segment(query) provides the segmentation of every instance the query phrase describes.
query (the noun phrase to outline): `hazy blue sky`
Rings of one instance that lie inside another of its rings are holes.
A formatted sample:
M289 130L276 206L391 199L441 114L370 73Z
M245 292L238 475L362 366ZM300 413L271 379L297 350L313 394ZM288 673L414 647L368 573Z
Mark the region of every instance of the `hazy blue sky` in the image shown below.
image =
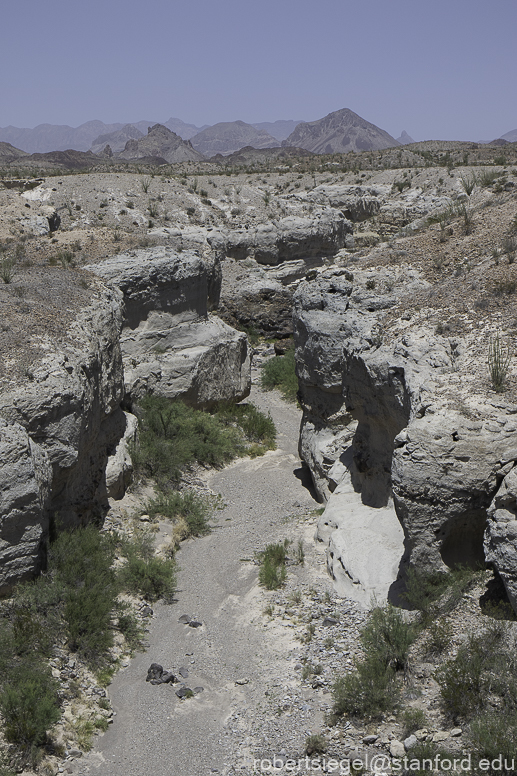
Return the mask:
M517 0L235 0L14 0L5 3L0 31L0 124L30 127L43 123L78 125L95 117L107 123L146 120L164 121L173 116L198 125L240 119L249 122L295 119L314 120L345 106L397 137L404 128L414 139L492 139L517 128Z

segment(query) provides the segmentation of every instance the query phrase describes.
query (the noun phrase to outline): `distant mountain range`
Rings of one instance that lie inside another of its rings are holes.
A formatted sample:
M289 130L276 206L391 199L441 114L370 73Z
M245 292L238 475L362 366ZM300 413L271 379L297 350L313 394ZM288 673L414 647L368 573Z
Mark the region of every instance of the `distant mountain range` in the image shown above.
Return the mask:
M258 149L278 147L280 142L263 129L259 129L242 121L218 123L200 132L191 139L192 146L206 157L211 157L217 154L225 155L237 152L243 147L250 146Z
M220 154L226 156L239 152L243 149L298 148L317 154L384 149L416 142L404 130L397 139L347 108L330 113L317 121L282 120L249 124L242 121L223 122L213 125L196 126L173 117L160 124L150 121L107 124L97 120L87 122L75 128L65 125L41 124L32 129L9 126L0 129L1 156L6 159L21 155L20 148L25 154L56 152L71 150L130 159L149 157L160 158L166 161L207 158ZM495 143L517 142L517 128L501 136ZM162 127L174 134L174 140L156 127Z

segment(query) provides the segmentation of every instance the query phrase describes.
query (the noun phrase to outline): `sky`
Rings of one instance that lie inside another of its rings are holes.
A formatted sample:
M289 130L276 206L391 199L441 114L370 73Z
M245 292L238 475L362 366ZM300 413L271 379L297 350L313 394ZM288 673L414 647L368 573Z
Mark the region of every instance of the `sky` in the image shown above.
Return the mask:
M41 123L77 125L95 118L105 122L165 121L173 116L198 126L239 119L250 123L283 119L315 120L342 108L349 108L396 137L405 129L413 139L490 140L517 128L517 0L225 0L5 0L0 37L0 126L33 127Z

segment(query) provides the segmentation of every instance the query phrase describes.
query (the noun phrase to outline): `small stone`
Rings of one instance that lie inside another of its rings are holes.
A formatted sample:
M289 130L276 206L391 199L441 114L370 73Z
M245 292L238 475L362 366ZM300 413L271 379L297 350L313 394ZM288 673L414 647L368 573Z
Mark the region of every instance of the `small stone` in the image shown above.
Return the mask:
M203 692L204 690L205 689L201 686L198 686L193 689L194 694L199 694Z
M462 730L461 728L455 728L450 731L450 736L453 737L457 737L461 736L463 731Z
M179 617L178 622L184 624L189 624L192 618L189 615L185 614L184 614Z
M391 742L389 747L391 756L397 758L403 758L405 755L405 748L403 743L395 739L394 738Z
M190 620L189 624L188 622L189 627L196 628L198 628L202 626L202 624L200 621L194 620Z
M325 617L322 623L323 626L332 626L337 625L339 621L336 618L328 616L326 617Z
M411 735L405 739L404 742L404 746L406 750L407 751L408 751L417 745L418 741L417 737L415 735Z
M377 741L379 737L378 735L375 735L371 734L373 735L368 735L363 738L363 743L366 744L373 744Z
M450 737L450 735L448 731L438 731L433 735L432 740L433 743L437 743L442 742L446 740Z
M188 669L185 667L180 667L179 671L178 672L184 679L188 678L189 674Z
M82 757L83 752L77 749L73 748L68 751L68 755L71 757L78 757L76 758Z
M240 686L248 684L250 682L249 678L245 677L235 681L235 684Z
M420 729L414 732L414 734L418 740L424 740L428 734L428 730L424 728L425 729Z
M140 522L150 522L150 518L149 515L145 514L140 516Z

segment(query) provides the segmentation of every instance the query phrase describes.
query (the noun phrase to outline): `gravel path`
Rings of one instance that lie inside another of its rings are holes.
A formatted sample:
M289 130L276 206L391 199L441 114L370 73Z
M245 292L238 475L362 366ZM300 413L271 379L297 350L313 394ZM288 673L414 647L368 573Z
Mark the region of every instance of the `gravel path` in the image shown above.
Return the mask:
M156 606L149 634L149 650L138 655L116 677L108 692L117 715L111 729L97 741L96 750L65 768L72 773L117 776L190 776L213 773L229 774L244 766L264 744L260 732L271 715L271 707L290 686L299 683L294 664L299 659L300 643L295 640L293 624L277 623L263 614L264 606L277 595L264 591L257 585L258 567L253 561L254 553L270 542L288 537L295 542L304 538L307 556L305 566L290 566L290 579L307 586L316 580L330 590L330 580L325 576L323 551L312 544L317 505L301 480L302 470L296 451L300 416L295 406L286 404L276 393L263 393L254 386L252 401L272 413L278 432L278 449L260 458L239 460L221 471L209 474L208 485L222 495L226 507L217 513L214 530L208 536L185 543L177 556L181 567L176 603ZM177 674L181 666L189 671L185 683L189 688L204 687L194 698L180 700L175 693L179 684L154 686L144 681L150 662L157 662ZM202 626L194 629L177 621L183 613L202 621Z

